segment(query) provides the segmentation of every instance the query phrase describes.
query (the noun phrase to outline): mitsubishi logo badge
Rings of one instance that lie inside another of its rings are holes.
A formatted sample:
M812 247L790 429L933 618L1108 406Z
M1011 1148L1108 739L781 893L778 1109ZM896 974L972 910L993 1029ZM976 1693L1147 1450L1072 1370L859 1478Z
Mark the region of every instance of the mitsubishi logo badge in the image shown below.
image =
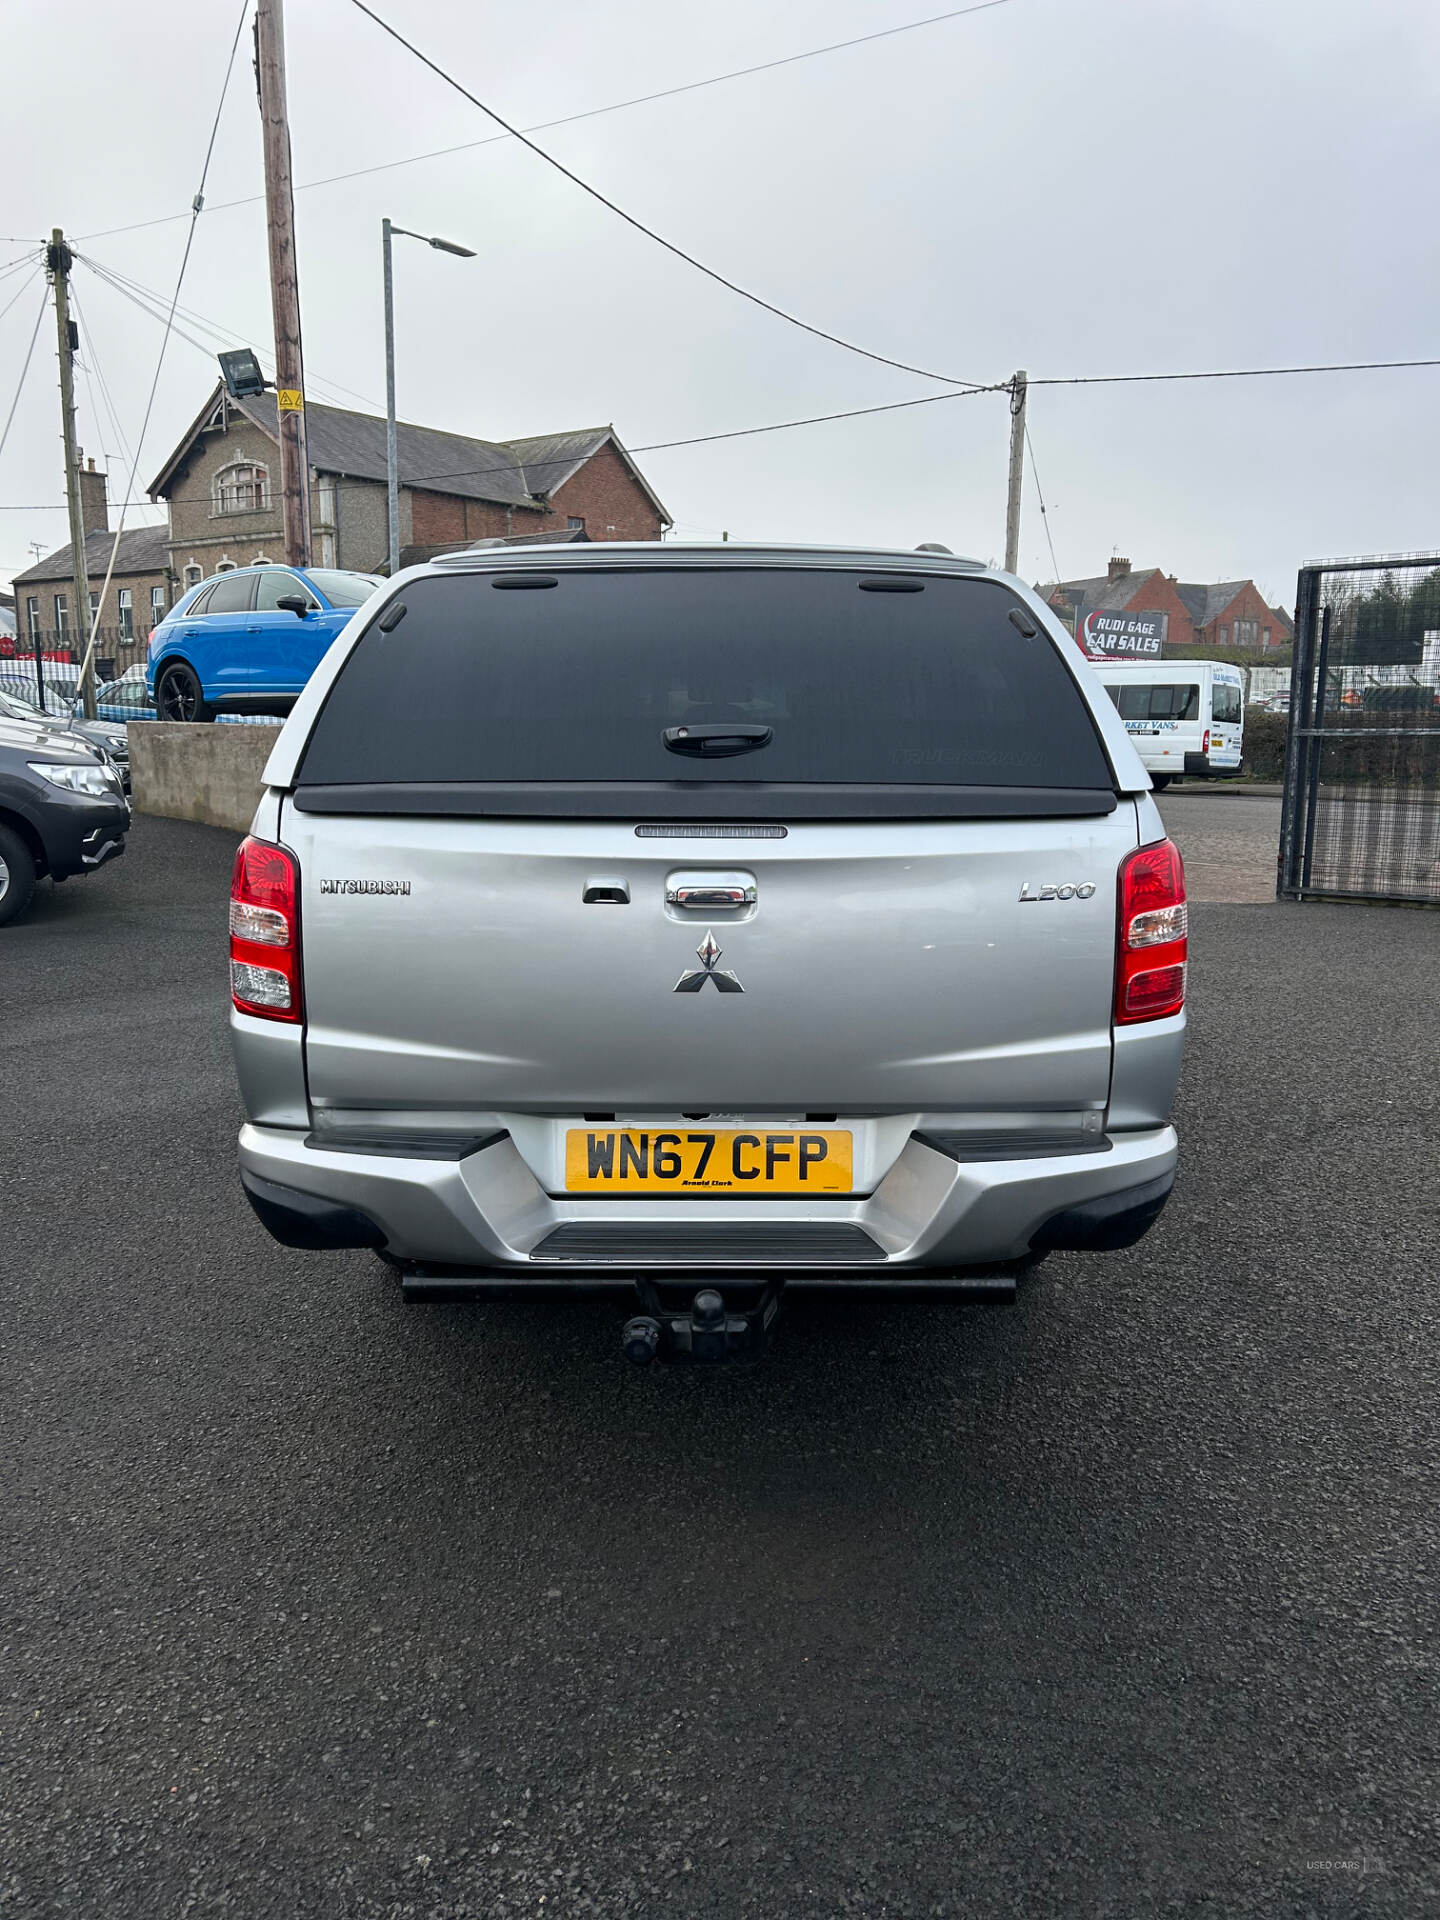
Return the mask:
M716 968L716 963L723 950L715 943L713 931L707 931L704 941L695 951L702 964L700 968L684 972L672 991L679 993L698 993L709 980L723 993L742 993L744 989L733 971Z

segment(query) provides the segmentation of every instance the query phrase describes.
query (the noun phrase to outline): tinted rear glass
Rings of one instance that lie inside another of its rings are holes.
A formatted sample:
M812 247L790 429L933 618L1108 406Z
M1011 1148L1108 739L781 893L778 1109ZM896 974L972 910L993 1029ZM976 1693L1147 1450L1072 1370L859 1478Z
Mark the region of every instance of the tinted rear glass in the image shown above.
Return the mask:
M242 574L238 573L221 579L212 590L205 612L210 616L244 611L249 609L254 586L254 576L248 573Z
M381 583L379 577L335 570L309 569L309 577L334 608L355 608L361 605L378 590Z
M300 784L459 782L760 782L1111 789L1112 776L1083 697L1044 632L1027 637L1008 618L1017 600L998 584L930 576L914 592L865 591L858 573L793 569L686 569L556 572L545 586L515 587L516 573L424 578L401 591L407 614L386 634L374 625L361 637L322 709L299 772ZM664 729L709 727L771 729L769 743L731 758L693 758L666 748Z

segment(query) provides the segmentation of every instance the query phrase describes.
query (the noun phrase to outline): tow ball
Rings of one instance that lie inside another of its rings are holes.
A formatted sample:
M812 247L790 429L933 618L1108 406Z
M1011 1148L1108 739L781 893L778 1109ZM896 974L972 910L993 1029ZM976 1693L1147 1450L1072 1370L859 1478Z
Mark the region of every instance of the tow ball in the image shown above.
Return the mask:
M686 1307L665 1306L653 1285L637 1280L637 1292L646 1311L629 1319L622 1332L622 1346L626 1358L639 1367L660 1361L683 1364L713 1364L753 1357L766 1349L780 1306L780 1285L766 1285L753 1306L742 1308L727 1303L722 1293L713 1287L700 1288Z

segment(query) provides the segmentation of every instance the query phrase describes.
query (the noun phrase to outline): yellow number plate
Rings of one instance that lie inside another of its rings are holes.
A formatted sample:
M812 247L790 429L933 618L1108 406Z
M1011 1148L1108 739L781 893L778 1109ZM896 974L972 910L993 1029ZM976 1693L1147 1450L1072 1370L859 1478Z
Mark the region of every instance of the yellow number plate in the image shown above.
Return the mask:
M852 1189L853 1135L848 1131L762 1131L579 1129L566 1131L566 1191L587 1193L716 1194L796 1194L849 1193Z

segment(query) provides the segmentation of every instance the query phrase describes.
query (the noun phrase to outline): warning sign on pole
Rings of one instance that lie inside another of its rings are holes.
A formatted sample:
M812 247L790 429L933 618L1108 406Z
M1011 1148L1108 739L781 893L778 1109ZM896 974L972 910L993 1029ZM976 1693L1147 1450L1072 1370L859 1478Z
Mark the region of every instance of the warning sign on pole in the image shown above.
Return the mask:
M277 388L277 404L279 412L303 412L303 392L298 389Z

